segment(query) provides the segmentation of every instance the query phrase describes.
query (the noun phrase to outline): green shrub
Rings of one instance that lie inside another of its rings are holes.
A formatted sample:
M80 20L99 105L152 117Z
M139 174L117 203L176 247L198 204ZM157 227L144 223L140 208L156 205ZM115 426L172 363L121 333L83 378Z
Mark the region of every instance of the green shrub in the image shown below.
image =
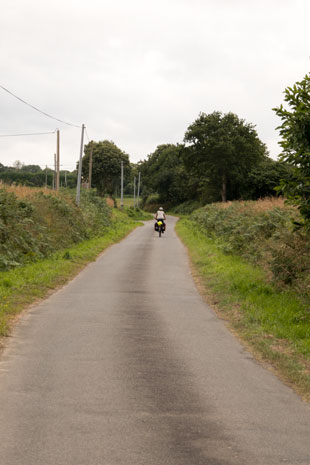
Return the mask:
M310 295L310 240L309 233L304 230L292 230L282 229L278 234L277 239L271 244L270 249L272 260L270 260L270 265L274 276L279 283L283 283L285 285L293 286L301 294L305 296L309 299Z
M217 244L224 252L238 255L246 258L249 262L263 266L270 274L273 279L279 286L290 287L298 290L300 294L309 299L310 294L310 241L309 232L294 229L293 219L298 223L299 215L295 209L283 206L277 206L270 209L258 209L256 201L247 203L233 202L225 208L220 204L211 204L193 212L190 219L194 226L215 240Z
M190 214L194 211L198 209L202 206L200 202L198 201L191 201L191 200L183 203L172 209L173 212L177 214L189 215Z
M165 211L169 210L170 204L168 203L162 202L160 196L157 194L150 194L143 202L143 209L148 212L154 213L160 208L158 207L163 207Z
M0 269L4 269L16 266L24 262L31 261L34 256L43 257L48 251L48 245L44 239L44 229L41 224L37 224L33 219L34 208L31 203L23 200L19 200L15 195L4 190L0 190ZM42 237L42 240L36 240L36 237Z
M102 235L111 222L111 210L107 205L105 199L98 197L91 191L82 191L80 209L75 205L74 194L63 190L58 195L35 192L25 200L19 200L15 194L1 188L0 193L0 269L6 270L47 256L52 252L63 249L88 238Z
M153 217L151 214L147 213L140 209L132 207L125 207L123 211L131 218L137 220L149 220L153 218Z
M245 204L238 202L232 202L229 207L224 208L219 204L212 204L195 211L190 218L211 237L220 238L224 251L236 253L240 255L247 256L255 260L261 256L261 252L264 248L264 243L268 240L279 230L284 227L288 227L291 223L292 211L289 209L283 209L276 207L270 210L264 211L256 211L253 207L254 202L249 202Z

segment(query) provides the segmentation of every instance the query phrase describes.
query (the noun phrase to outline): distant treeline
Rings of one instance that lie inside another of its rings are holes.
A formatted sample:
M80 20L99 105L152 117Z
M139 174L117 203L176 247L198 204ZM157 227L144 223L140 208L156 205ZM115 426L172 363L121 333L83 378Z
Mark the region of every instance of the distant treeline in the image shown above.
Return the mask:
M188 127L182 144L162 144L139 165L143 181L143 189L142 193L145 207L153 210L159 204L169 208L182 204L190 203L196 206L203 205L214 202L240 199L254 200L265 197L276 195L276 189L283 179L288 179L292 169L287 163L273 160L269 156L265 144L261 142L253 125L246 122L233 113L223 114L218 111L208 115L203 113Z
M0 181L7 184L19 184L27 186L40 187L47 185L47 187L53 187L54 179L54 171L48 168L42 170L39 165L24 165L19 162L16 162L14 167L9 167L5 166L0 163ZM60 185L64 187L68 187L72 188L76 186L77 177L76 172L60 171Z

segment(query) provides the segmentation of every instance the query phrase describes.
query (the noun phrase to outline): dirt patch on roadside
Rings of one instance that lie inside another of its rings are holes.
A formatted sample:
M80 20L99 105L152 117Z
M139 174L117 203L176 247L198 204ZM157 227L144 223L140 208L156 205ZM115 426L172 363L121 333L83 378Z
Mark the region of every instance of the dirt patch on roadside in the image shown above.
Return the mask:
M108 206L113 208L114 206L114 200L112 198L108 197L106 198L106 202Z

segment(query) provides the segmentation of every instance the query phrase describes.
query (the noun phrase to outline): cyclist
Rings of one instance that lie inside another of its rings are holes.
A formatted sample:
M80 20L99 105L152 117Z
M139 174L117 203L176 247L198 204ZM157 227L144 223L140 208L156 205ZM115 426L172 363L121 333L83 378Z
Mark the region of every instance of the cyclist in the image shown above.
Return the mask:
M163 222L164 226L164 231L166 228L165 222L166 218L166 217L165 213L163 209L163 207L160 207L156 213L155 216L156 221L161 220ZM155 227L156 223L155 223L154 228L155 230Z

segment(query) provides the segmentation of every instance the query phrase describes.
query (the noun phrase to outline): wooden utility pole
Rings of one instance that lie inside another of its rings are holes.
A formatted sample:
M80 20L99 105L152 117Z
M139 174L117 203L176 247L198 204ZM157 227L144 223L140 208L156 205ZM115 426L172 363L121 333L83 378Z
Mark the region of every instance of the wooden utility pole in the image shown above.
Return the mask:
M45 187L47 190L47 166L46 164L45 175Z
M67 171L65 171L65 187L67 187Z
M93 141L91 141L90 146L90 150L89 167L89 179L88 188L91 188L92 178L92 164L93 148Z
M84 137L84 132L85 126L86 125L82 124L81 141L80 151L79 164L78 172L77 185L76 198L76 202L77 206L79 206L80 200L81 180L82 164L83 149Z
M124 181L123 166L123 161L121 161L121 207L122 209L124 205L123 200L123 185Z
M56 176L57 178L56 173L56 152L54 155L54 166L53 181L53 188L55 191L56 187Z
M139 202L140 188L141 178L141 174L139 171L138 180L138 185L137 200L137 207L139 210Z
M60 185L60 133L58 128L57 130L57 134L56 155L56 163L57 167L56 180L56 189L58 192Z
M134 208L136 208L136 176L134 176Z

